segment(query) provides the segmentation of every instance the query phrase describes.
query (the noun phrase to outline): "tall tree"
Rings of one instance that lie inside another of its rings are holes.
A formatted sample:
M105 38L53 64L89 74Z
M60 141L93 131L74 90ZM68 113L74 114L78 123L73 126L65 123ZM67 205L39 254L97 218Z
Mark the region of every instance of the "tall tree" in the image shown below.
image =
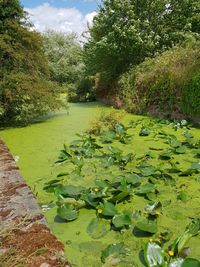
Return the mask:
M93 25L90 30L90 38L88 42L85 46L86 56L86 62L90 73L95 73L99 72L102 78L106 81L115 79L127 69L131 65L136 65L143 61L146 57L152 57L155 53L164 51L170 47L185 40L186 36L191 33L192 30L197 33L199 32L198 26L199 0L114 0L104 0L99 9L99 12L94 19ZM193 20L196 15L197 21Z
M61 104L56 100L58 91L54 85L48 81L49 77L48 62L44 54L43 45L43 40L40 34L30 29L30 23L28 22L27 15L24 11L18 0L0 0L0 121L28 121L51 110L57 108Z

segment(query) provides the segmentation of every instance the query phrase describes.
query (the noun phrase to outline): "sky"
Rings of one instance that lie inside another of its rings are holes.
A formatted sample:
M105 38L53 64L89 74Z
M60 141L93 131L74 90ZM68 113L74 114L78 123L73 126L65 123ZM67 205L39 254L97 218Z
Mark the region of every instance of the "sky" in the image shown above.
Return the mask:
M64 32L68 33L72 32L76 32L77 34L81 35L82 32L86 30L88 23L91 24L94 16L95 16L98 9L98 5L100 2L100 0L21 0L21 3L29 14L31 22L33 23L37 31L43 32L50 29L52 30Z

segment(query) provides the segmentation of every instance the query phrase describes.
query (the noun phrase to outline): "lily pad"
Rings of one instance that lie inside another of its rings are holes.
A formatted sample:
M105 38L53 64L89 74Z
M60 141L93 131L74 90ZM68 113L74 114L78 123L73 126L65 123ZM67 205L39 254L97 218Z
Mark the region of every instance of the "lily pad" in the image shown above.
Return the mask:
M98 213L101 214L105 216L113 217L114 216L118 213L117 210L116 206L113 204L109 202L105 202L104 204L102 203L101 202L98 209Z
M136 227L142 231L147 232L153 234L155 234L157 232L158 228L156 220L149 220L145 218L141 218L136 224Z
M92 220L88 226L87 228L87 232L93 239L97 239L101 238L107 234L109 232L110 228L110 224L108 220L97 218L93 219Z
M106 249L102 251L101 257L101 261L104 263L105 263L107 258L111 256L115 258L120 258L126 256L126 254L127 252L123 242L121 243L113 244L109 245Z
M186 259L185 259L181 266L182 267L200 267L200 261L196 260L197 259L188 258Z
M129 214L122 214L120 215L115 215L112 220L112 222L116 228L121 228L128 225L131 225L132 222L131 217Z
M146 184L145 184L141 186L137 189L135 191L136 194L141 194L154 193L156 188L156 185L148 183Z
M72 205L68 204L65 204L63 205L59 207L58 207L57 211L57 215L61 218L68 221L72 221L78 218L78 212Z

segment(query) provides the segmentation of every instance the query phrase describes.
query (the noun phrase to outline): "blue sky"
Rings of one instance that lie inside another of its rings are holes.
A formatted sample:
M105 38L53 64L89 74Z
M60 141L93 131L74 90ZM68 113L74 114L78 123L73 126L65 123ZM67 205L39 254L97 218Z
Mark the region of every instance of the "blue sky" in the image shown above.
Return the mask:
M82 12L84 14L90 13L96 10L97 8L97 3L100 1L98 0L45 0L21 0L22 5L27 8L32 8L36 7L45 3L48 3L55 7L60 8L76 8Z
M33 24L38 31L43 32L50 29L51 30L59 31L68 33L75 32L80 35L87 29L87 25L92 23L92 21L98 9L98 5L101 0L20 0L25 9L29 14L30 19Z

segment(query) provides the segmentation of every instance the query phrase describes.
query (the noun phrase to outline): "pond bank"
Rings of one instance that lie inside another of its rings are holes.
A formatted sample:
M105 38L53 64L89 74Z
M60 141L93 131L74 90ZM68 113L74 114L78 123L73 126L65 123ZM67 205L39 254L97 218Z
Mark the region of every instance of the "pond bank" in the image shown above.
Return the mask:
M45 219L41 212L33 194L21 176L13 158L4 143L0 139L0 226L1 224L0 237L1 246L0 253L0 264L2 267L23 265L24 266L29 266L40 267L45 265L49 267L64 266L68 266L63 256L64 254L64 247L62 243L56 240L55 236L50 232ZM44 249L38 256L37 251ZM56 256L56 255L60 255L60 259ZM61 261L61 255L63 259Z

